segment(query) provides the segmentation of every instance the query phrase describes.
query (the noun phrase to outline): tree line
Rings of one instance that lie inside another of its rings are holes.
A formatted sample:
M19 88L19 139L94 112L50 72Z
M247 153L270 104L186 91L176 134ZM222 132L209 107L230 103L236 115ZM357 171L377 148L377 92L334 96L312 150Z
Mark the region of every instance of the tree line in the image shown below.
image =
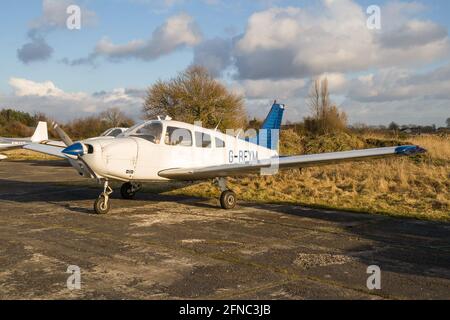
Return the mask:
M134 121L123 113L119 108L111 108L96 115L82 118L78 118L64 124L60 124L67 134L74 139L83 139L91 137L98 136L109 128L116 127L129 127L133 125ZM48 124L50 138L58 138L57 134L51 129L52 118L42 113L32 114L8 108L0 110L0 137L27 137L31 136L39 121L46 121Z

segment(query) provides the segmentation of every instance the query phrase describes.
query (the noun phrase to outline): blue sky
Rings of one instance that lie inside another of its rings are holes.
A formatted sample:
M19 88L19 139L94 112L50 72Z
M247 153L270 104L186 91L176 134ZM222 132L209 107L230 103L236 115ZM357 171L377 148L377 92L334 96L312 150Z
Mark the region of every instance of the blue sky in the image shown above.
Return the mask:
M57 0L4 0L0 7L0 107L16 107L30 112L41 111L63 121L101 111L110 106L117 106L137 119L146 88L159 79L169 79L193 63L204 64L216 77L245 98L249 116L263 117L275 97L288 105L287 119L293 121L301 119L309 112L305 101L312 79L328 77L333 94L333 99L347 112L352 123L361 122L372 124L391 122L444 125L445 118L450 117L450 63L448 32L450 25L450 3L446 1L369 1L333 0L313 1L251 0L235 1L213 0ZM63 5L76 4L82 8L82 30L69 31L65 26L66 13ZM366 8L374 4L381 8L381 30L373 31L365 30ZM25 50L28 43L33 45L33 50Z

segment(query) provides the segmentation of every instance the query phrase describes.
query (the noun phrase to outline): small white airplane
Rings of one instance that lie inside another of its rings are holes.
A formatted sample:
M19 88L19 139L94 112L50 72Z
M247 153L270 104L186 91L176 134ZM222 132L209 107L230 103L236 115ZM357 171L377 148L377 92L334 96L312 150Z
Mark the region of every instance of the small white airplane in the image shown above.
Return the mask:
M39 122L34 133L32 137L26 138L0 138L0 150L18 149L22 148L26 145L32 143L40 143L44 141L48 140L48 136L47 123L45 122ZM7 159L7 156L3 155L0 155L0 160Z
M124 199L132 199L141 188L142 183L173 180L188 181L213 180L222 192L220 199L221 207L225 209L233 209L236 204L236 194L227 188L226 177L254 174L274 174L280 169L299 168L392 156L413 155L427 151L417 146L406 146L370 149L331 153L280 157L276 149L278 144L278 130L280 129L285 106L275 103L264 122L259 134L251 139L244 139L236 135L231 135L185 123L174 121L168 117L149 121L136 125L113 139L101 137L84 140L75 143L56 125L56 130L67 147L63 148L41 144L29 144L24 148L68 159L81 176L94 179L103 184L103 191L93 205L96 214L106 214L110 209L110 196L113 191L109 185L110 180L122 181L121 194Z

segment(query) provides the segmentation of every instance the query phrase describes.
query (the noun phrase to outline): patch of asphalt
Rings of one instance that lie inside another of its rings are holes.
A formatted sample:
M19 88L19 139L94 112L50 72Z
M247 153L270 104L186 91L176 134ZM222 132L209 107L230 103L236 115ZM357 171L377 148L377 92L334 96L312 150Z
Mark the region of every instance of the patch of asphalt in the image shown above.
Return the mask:
M112 213L106 216L92 215L92 203L99 191L89 186L69 168L59 166L56 174L50 164L27 162L1 162L0 167L0 299L175 299L179 298L298 299L359 299L450 298L450 272L449 247L450 229L448 224L396 219L378 216L278 205L262 205L247 203L232 211L223 211L217 208L217 201L160 195L140 194L137 201L127 201L114 198ZM379 265L382 271L382 291L369 291L366 287L367 267L373 264ZM69 291L66 286L68 265L80 266L82 288L78 291Z

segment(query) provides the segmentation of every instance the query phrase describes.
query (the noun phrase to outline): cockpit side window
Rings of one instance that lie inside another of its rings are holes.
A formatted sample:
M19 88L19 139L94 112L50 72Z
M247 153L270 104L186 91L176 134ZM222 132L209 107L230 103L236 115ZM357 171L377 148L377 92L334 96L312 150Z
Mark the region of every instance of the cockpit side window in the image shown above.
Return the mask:
M192 134L190 130L184 128L172 127L168 126L166 132L165 139L165 143L166 145L177 146L192 146Z
M215 138L215 142L216 148L225 148L225 142L222 140L218 138Z
M196 147L203 148L211 148L212 140L211 141L211 136L208 134L199 132L195 132Z
M141 138L149 141L156 144L159 144L161 140L162 132L163 127L161 123L155 122L153 122L145 125L137 129L135 132L131 133L131 136Z

